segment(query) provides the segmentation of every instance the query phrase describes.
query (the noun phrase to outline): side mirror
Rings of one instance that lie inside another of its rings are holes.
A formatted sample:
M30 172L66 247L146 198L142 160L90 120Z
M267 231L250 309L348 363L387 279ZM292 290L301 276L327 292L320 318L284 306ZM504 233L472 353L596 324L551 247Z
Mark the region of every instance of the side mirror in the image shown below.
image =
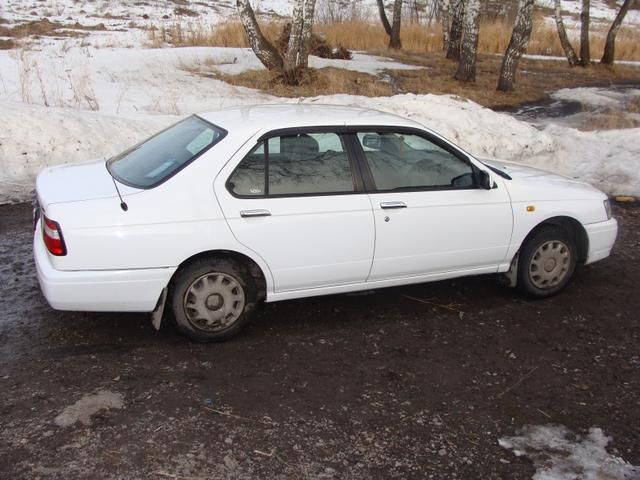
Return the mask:
M491 190L493 187L493 182L491 177L489 173L481 169L479 173L480 187L486 190Z
M381 150L381 140L380 135L376 134L365 134L362 142L363 146L373 150Z

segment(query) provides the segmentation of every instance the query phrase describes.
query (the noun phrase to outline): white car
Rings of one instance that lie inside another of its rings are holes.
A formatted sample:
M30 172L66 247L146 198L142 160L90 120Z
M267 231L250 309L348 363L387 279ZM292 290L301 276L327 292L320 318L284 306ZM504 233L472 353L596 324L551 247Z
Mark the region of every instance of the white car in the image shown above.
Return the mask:
M258 303L403 285L471 275L503 273L524 292L539 298L555 294L567 284L577 263L588 264L609 256L618 231L606 195L585 183L513 163L479 160L415 121L376 111L344 107L297 104L240 107L189 117L110 160L48 168L38 175L34 249L40 286L52 308L64 310L152 312L157 326L167 303L180 331L197 341L223 340L239 332Z

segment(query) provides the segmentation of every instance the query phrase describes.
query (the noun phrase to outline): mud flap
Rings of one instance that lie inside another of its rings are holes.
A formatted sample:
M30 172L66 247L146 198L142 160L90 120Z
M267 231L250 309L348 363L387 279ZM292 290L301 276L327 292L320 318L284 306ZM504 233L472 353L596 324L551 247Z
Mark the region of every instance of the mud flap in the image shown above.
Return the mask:
M512 261L509 269L504 275L504 279L506 280L506 284L510 287L516 287L517 283L518 271L518 266L519 252L514 257Z
M159 331L163 315L167 294L167 288L165 287L162 291L157 304L155 308L151 314L152 325L153 325L155 329Z

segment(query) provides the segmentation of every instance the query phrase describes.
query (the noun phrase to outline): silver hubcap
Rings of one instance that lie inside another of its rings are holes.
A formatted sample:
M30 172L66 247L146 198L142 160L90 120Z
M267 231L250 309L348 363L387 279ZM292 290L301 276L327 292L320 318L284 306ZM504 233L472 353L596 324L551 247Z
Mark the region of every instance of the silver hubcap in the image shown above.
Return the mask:
M225 273L212 272L198 278L189 286L184 297L183 306L188 321L197 328L208 331L215 332L228 328L241 316L245 306L245 297L243 288L235 278Z
M532 282L537 288L544 289L552 288L561 283L568 273L571 261L571 253L567 245L560 241L554 240L544 243L537 249L532 258L529 267L529 275Z

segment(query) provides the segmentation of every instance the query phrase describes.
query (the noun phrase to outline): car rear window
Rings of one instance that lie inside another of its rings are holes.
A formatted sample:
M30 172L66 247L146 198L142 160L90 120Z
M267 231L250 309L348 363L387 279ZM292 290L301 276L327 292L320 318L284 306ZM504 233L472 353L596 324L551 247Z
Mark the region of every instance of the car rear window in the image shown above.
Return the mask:
M114 178L124 184L139 188L150 188L161 183L176 173L216 144L226 135L226 131L196 116L191 116L118 155L107 162L107 168Z

